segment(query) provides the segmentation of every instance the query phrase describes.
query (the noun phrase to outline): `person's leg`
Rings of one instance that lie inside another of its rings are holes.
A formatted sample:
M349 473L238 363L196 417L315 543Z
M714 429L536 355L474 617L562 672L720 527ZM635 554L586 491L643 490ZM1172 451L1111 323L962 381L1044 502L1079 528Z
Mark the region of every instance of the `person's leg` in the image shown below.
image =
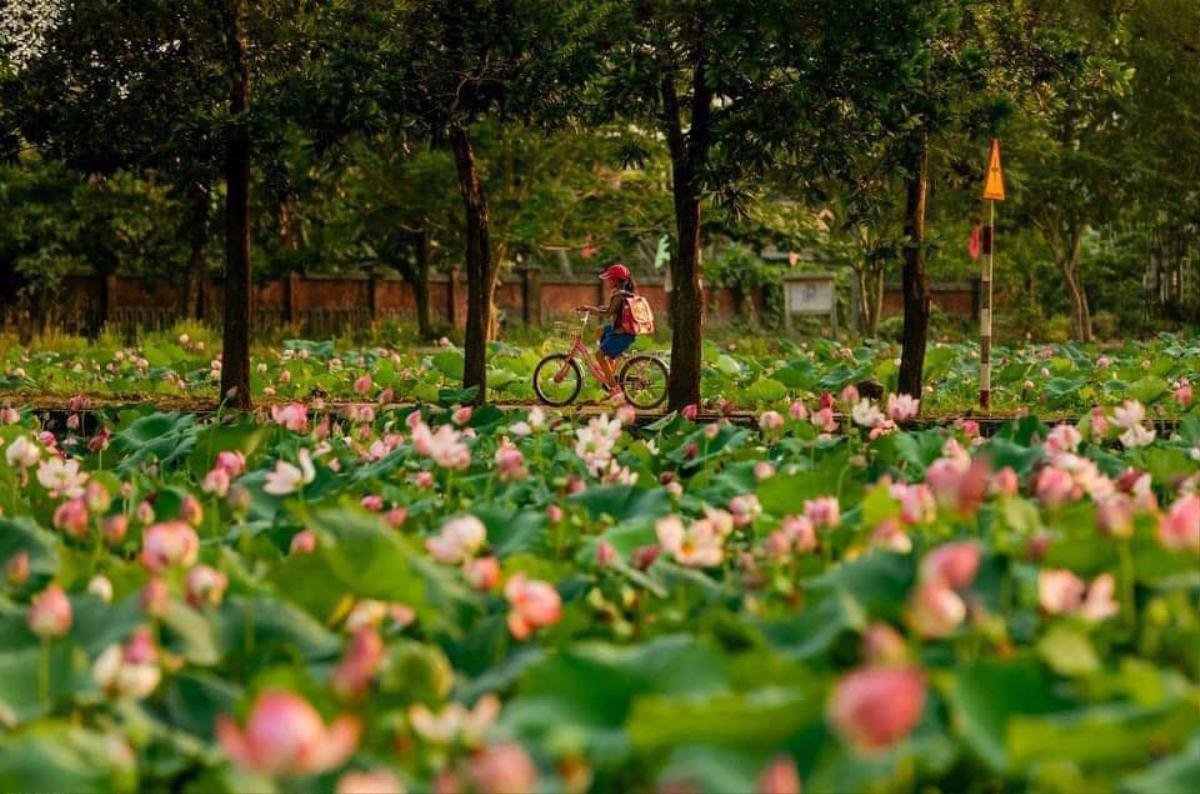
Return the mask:
M616 387L616 378L613 365L614 359L610 359L602 350L597 355L598 363L607 380L606 387L611 389Z

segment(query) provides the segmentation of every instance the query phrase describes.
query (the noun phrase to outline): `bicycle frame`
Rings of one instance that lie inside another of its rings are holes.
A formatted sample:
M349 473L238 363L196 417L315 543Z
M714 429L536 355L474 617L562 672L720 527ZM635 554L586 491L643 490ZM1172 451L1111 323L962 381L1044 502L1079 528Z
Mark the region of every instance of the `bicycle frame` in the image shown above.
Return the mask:
M585 312L583 318L581 329L577 331L567 352L563 365L554 377L554 383L560 383L565 377L573 361L581 359L593 376L602 384L607 382L606 376L600 368L591 350L583 341L582 327L586 327L590 318L590 312Z

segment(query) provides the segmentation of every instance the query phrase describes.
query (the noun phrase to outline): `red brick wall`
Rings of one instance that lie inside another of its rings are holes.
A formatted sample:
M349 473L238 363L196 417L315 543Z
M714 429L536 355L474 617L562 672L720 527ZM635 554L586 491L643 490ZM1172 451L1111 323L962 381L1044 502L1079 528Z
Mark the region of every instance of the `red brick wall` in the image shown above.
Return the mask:
M251 303L257 322L264 324L283 322L290 315L295 322L313 327L371 322L373 288L375 318L414 319L415 303L411 288L401 280L382 279L373 283L365 277L307 277L294 275L290 278L255 285ZM98 328L105 320L128 324L167 325L179 315L180 287L131 277L68 276L63 282L56 305L61 323L75 331L78 323ZM538 307L530 307L531 319L548 322L569 317L577 305L603 303L604 295L600 282L593 280L566 281L560 278L540 278ZM430 282L431 314L435 322L462 325L466 314L466 284L460 274L453 279L441 273ZM495 299L509 322L520 322L525 315L526 274L516 273L498 286ZM932 302L949 314L971 316L974 297L970 286L933 287ZM723 288L705 291L709 322L721 323L734 317L734 300L729 290ZM661 282L644 280L639 287L662 323L666 323L668 295ZM219 282L204 285L203 319L218 321L222 311L222 290ZM888 288L884 297L884 316L902 312L900 289ZM747 294L744 301L762 311L763 294ZM455 307L451 316L451 295Z

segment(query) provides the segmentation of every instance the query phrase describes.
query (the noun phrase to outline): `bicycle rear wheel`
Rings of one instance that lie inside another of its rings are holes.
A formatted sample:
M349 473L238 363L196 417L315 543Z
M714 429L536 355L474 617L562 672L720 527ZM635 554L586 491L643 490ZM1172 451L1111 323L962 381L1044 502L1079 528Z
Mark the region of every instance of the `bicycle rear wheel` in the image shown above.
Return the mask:
M623 367L619 376L619 382L626 401L637 409L647 410L657 407L666 399L669 373L663 361L651 355L635 355Z
M535 393L543 403L553 406L564 406L575 400L581 390L583 377L578 363L564 354L552 354L543 358L536 367L533 376L533 385Z

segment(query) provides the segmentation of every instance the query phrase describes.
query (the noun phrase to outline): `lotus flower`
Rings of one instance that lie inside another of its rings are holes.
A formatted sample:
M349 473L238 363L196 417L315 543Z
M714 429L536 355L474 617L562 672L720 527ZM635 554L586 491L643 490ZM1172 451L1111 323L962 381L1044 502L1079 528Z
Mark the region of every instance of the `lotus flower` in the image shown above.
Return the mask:
M339 779L336 786L335 794L405 794L406 789L395 774L384 768L380 768L367 772L346 772Z
M537 769L528 755L518 744L512 743L489 746L478 753L470 760L470 778L475 788L482 794L527 794L535 789L537 782Z
M783 416L776 411L769 410L762 413L759 418L759 426L762 431L769 434L778 431L783 427L784 421Z
M298 403L293 403L281 406L275 404L271 408L272 418L276 423L293 432L302 433L306 431L308 423L307 407Z
M28 624L31 631L38 636L43 638L63 636L69 631L72 624L72 608L67 596L58 584L52 584L32 599L28 614Z
M219 716L216 726L217 738L223 749L235 764L253 773L277 776L305 776L319 774L342 765L356 749L362 726L354 716L342 715L327 727L316 710L304 699L290 692L270 690L260 695L254 705L244 728L240 728L230 716Z
M559 621L561 614L561 598L553 586L543 581L529 580L521 574L515 574L505 586L505 596L511 606L507 621L510 631L515 638L522 640L528 638L536 629L551 626Z
M225 591L228 585L228 579L225 574L207 565L197 565L190 570L186 578L185 585L188 603L197 608L207 605L214 607L219 606L224 596Z
M295 492L315 479L315 471L309 451L305 449L301 449L298 455L299 467L282 460L276 462L276 468L267 474L263 489L266 493L277 496L283 496Z
M805 501L804 506L805 514L817 529L830 528L838 526L841 520L839 503L837 497L827 496Z
M20 436L11 442L5 452L5 459L9 466L17 466L23 468L27 468L36 464L41 455L41 450L37 445L25 436Z
M331 675L331 685L335 692L346 698L357 697L366 691L383 657L383 643L377 631L372 627L364 627L357 630L352 637L345 654Z
M756 782L755 794L800 794L801 788L800 778L794 762L789 756L780 756L771 762L762 772Z
M1200 495L1193 493L1180 496L1159 519L1158 537L1163 546L1174 551L1183 551L1200 552Z
M80 497L84 494L84 487L89 475L85 472L81 472L79 461L73 459L67 460L57 457L53 457L42 462L39 466L37 472L37 479L50 493L52 497L61 495L72 499Z
M441 528L439 535L426 539L426 547L436 560L443 563L456 565L473 556L482 547L486 540L486 528L476 516L464 515L447 521Z
M143 545L140 559L144 567L153 572L159 572L176 565L187 567L195 563L199 548L199 540L194 529L182 521L177 520L152 525L146 529L143 535Z
M828 718L841 738L861 753L868 754L884 750L907 736L919 721L926 697L924 677L918 669L910 667L888 666L867 666L852 672L841 679L836 686L828 706Z
M156 689L161 679L161 670L157 661L158 653L150 633L145 627L138 628L125 646L114 644L107 647L96 660L92 672L93 678L99 687L111 697L127 697L139 700L148 696Z

